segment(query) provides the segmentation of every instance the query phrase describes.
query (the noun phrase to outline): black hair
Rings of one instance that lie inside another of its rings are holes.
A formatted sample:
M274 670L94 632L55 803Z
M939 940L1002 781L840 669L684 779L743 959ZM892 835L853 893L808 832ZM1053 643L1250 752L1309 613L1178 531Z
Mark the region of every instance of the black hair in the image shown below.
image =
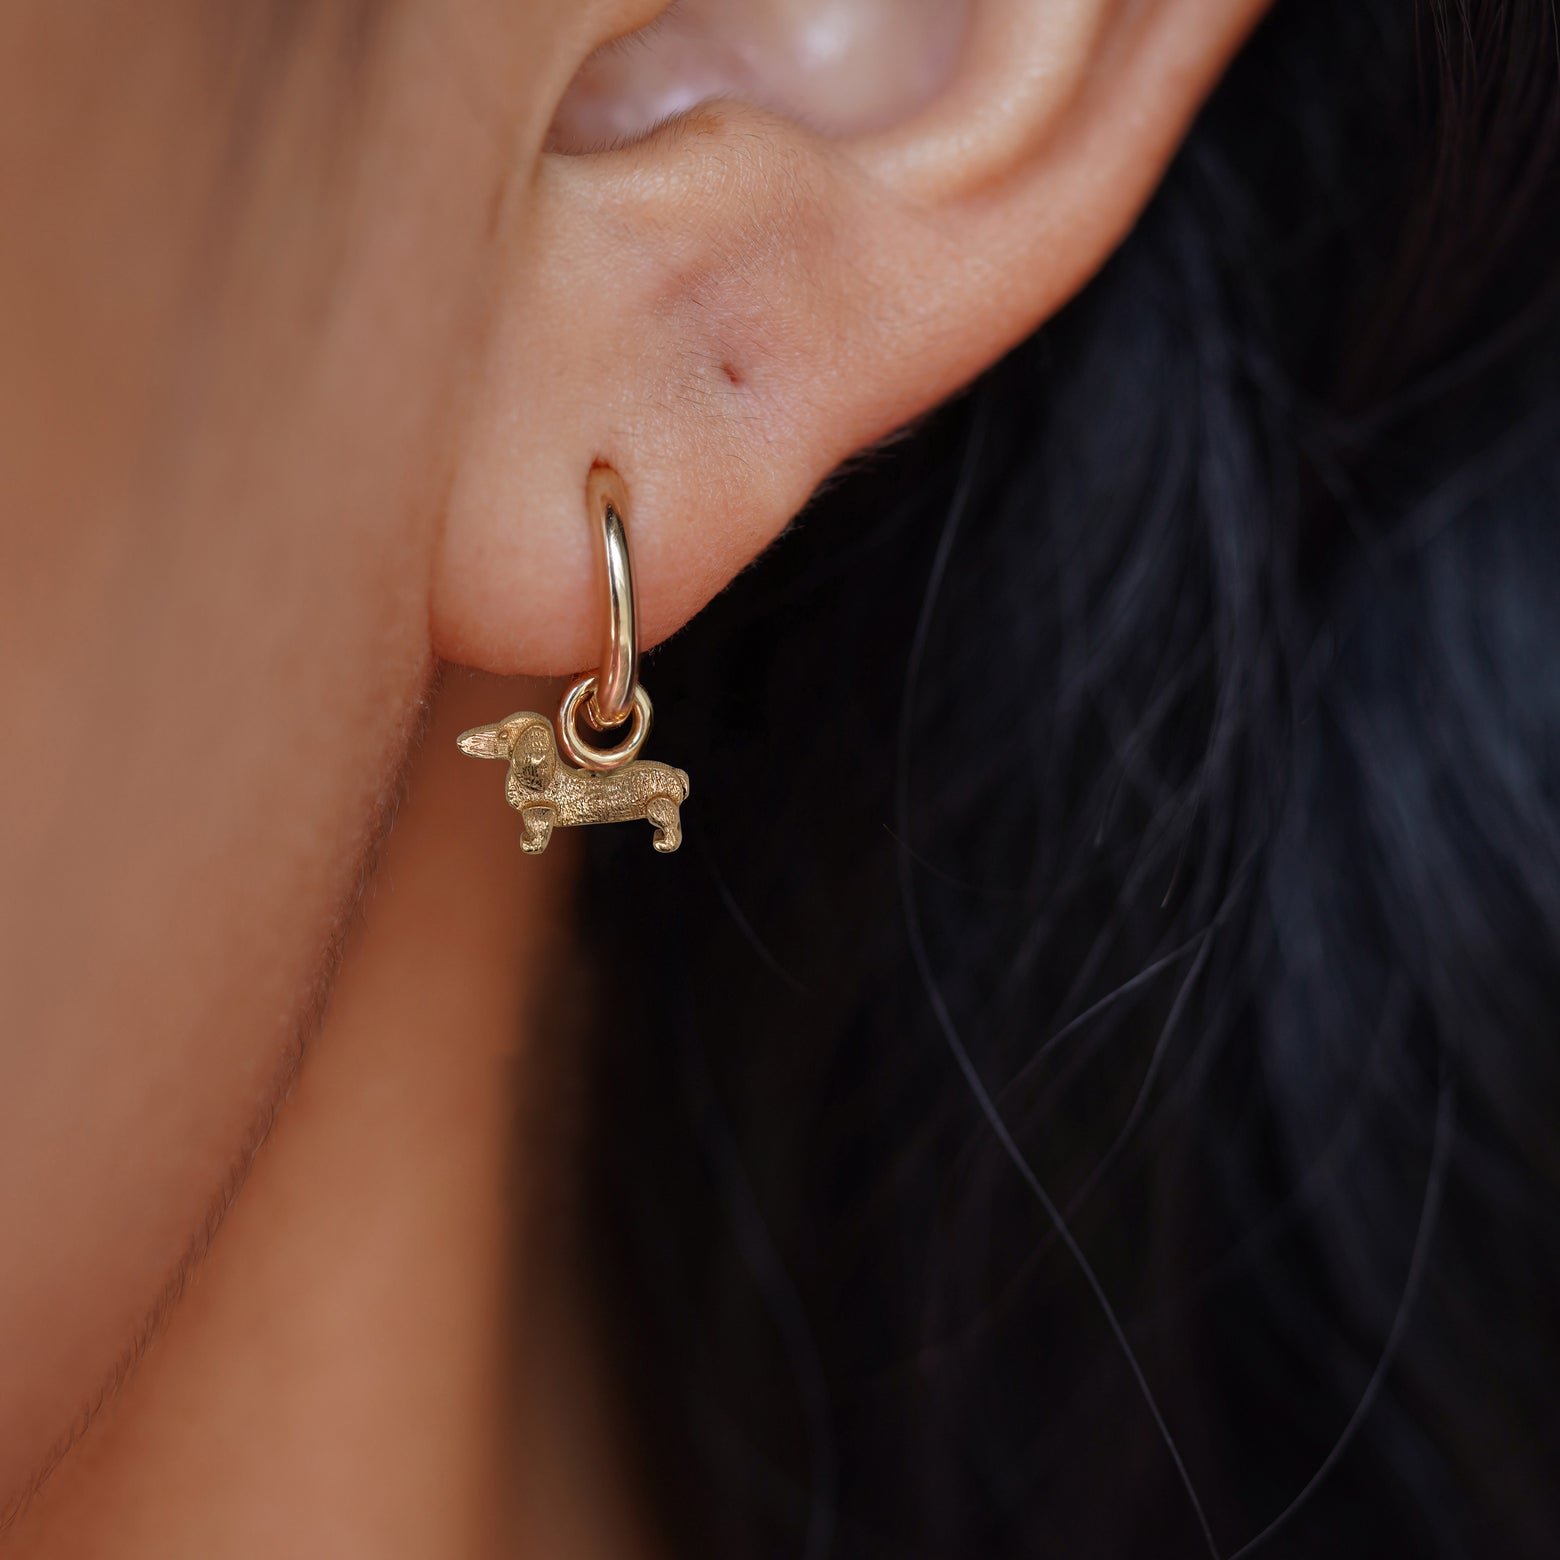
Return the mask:
M675 1554L746 1557L1543 1556L1560 1542L1560 41L1550 0L1286 0L1235 63L1135 231L1076 302L951 404L829 486L776 548L650 663L663 751L694 776L682 856L655 858L635 831L594 831L586 924L613 984L593 1047L589 1225L603 1324Z

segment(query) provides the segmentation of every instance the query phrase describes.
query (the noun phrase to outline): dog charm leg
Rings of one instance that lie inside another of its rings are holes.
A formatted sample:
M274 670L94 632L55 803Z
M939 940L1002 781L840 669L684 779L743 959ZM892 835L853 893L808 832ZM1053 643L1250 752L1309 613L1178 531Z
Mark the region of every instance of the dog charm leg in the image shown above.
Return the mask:
M646 818L655 828L652 844L655 851L662 853L672 853L680 847L682 836L678 799L668 796L659 796L651 799L646 806Z
M527 854L539 855L545 851L549 842L556 816L555 810L551 806L537 805L523 808L520 814L524 830L521 845L522 851Z

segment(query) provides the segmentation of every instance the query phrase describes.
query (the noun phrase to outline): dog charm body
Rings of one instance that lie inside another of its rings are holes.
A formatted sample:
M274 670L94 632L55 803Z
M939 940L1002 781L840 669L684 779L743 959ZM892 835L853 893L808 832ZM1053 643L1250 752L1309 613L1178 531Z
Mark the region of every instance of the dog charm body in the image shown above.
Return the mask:
M682 840L679 806L689 793L688 774L665 763L637 759L607 773L573 767L560 758L551 720L531 712L519 712L496 724L467 731L458 738L459 749L471 756L509 761L505 796L522 817L522 850L529 855L545 851L554 827L645 820L654 825L653 849L664 854L677 850Z

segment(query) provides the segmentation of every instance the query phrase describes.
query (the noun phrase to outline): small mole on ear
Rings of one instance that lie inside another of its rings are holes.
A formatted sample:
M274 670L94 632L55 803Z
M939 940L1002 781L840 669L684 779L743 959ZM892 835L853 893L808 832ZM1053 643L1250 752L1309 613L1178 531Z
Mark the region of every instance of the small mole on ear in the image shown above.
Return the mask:
M745 383L744 377L736 365L728 361L721 364L721 370L731 385L739 387Z

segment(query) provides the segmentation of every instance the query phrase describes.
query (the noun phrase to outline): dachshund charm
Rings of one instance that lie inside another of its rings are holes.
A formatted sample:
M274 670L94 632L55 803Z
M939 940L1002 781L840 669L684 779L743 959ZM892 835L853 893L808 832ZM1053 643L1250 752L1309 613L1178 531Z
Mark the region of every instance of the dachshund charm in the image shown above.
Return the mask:
M653 849L664 854L678 850L682 837L679 807L689 794L688 774L664 763L634 759L608 773L575 767L560 759L551 720L531 712L519 712L496 724L472 729L458 737L459 749L471 756L509 761L505 790L508 802L519 812L523 826L521 849L528 854L537 855L546 850L554 827L645 820L654 825Z

